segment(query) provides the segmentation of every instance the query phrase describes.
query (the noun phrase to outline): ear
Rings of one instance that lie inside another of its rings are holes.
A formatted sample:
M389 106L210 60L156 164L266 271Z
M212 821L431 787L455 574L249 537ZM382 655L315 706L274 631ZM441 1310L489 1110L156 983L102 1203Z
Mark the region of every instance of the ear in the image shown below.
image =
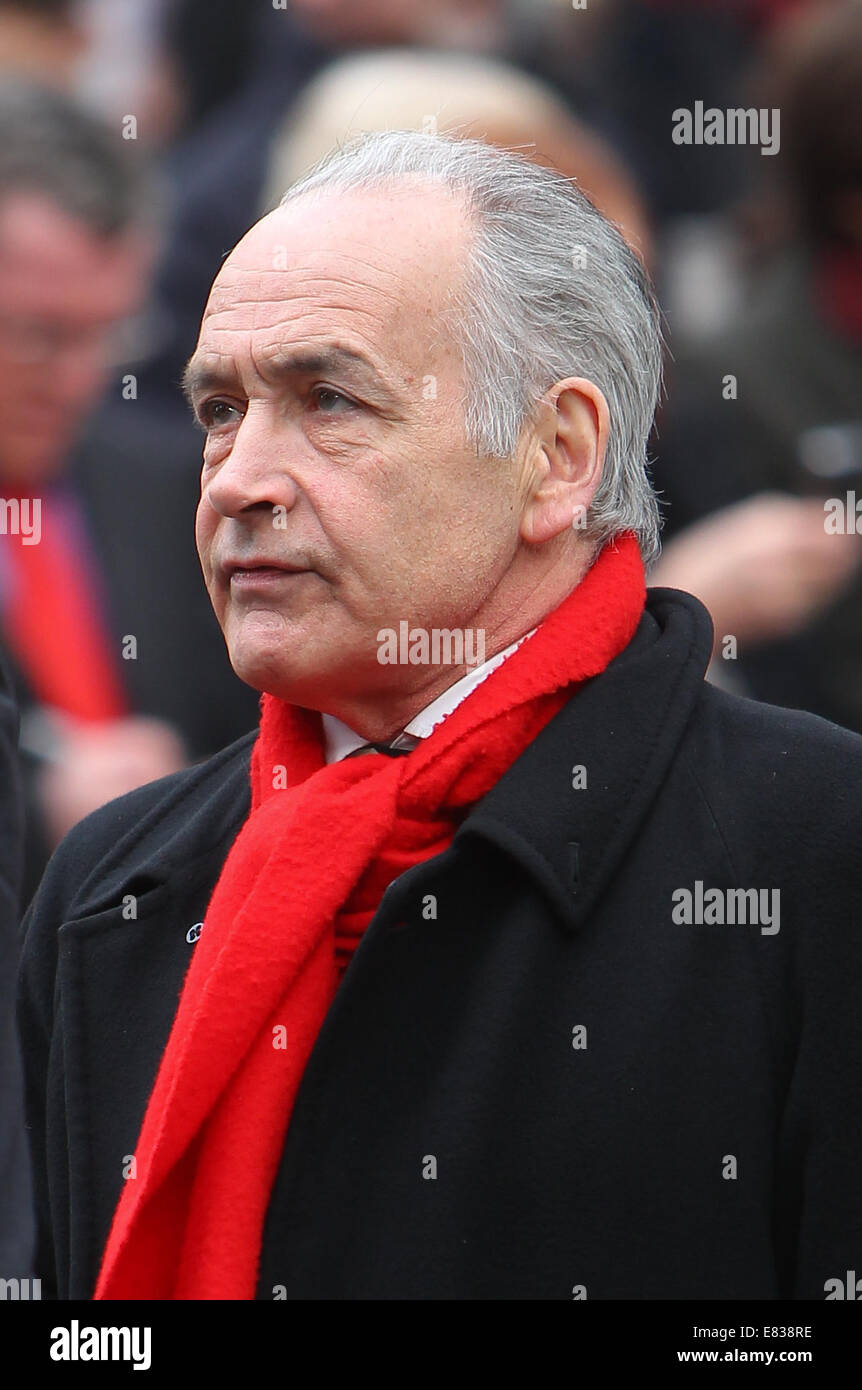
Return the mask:
M594 383L584 378L568 378L557 383L543 397L536 414L536 421L524 463L528 479L527 496L521 520L520 535L529 543L543 543L570 529L583 529L586 513L601 478L609 430L609 411L604 395Z

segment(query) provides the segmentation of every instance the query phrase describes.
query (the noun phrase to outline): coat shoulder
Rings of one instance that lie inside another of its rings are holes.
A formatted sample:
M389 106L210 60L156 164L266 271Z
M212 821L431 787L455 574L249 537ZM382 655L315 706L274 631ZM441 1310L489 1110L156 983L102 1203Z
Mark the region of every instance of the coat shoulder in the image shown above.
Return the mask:
M712 729L721 744L723 753L735 761L743 761L759 774L778 770L776 759L789 759L788 765L810 785L828 780L833 791L836 780L857 787L862 770L862 735L803 710L781 707L730 693L705 681L701 705L703 722Z
M862 736L807 712L774 706L731 694L706 683L685 744L686 760L729 843L735 842L739 861L756 855L767 860L817 868L819 876L840 860L846 870L856 861L862 830Z

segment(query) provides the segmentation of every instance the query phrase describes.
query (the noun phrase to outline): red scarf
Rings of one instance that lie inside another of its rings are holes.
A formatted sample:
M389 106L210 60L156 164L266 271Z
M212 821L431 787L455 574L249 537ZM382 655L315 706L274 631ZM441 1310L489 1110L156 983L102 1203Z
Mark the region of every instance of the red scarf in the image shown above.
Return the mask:
M365 756L324 765L320 716L264 695L259 736L251 759L251 812L228 853L205 916L136 1145L136 1176L125 1183L108 1238L95 1299L254 1299L264 1219L300 1079L337 985L334 935L348 918L371 918L386 884L405 869L445 850L466 810L488 792L571 696L576 685L600 673L631 639L645 604L644 572L636 540L628 535L606 546L582 582L519 648L472 692L408 757Z

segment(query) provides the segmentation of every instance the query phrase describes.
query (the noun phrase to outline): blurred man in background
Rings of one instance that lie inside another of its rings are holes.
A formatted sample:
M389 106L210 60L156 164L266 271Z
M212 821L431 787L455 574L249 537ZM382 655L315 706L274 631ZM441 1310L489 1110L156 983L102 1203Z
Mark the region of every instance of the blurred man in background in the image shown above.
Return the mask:
M145 215L144 187L128 147L61 94L7 79L0 87L0 406L4 423L0 451L0 644L10 663L22 712L22 736L30 814L25 897L31 892L47 852L77 819L120 792L180 768L189 758L215 749L244 727L220 726L220 695L227 680L240 691L219 651L217 628L207 624L205 598L195 566L175 567L167 537L189 534L197 480L144 424L133 377L111 384L129 424L125 446L84 426L109 383L118 330L139 307L146 291L153 248L152 218ZM221 667L223 683L207 681L212 656ZM207 680L205 699L193 683Z
M547 84L498 59L470 54L394 48L354 54L334 62L308 84L273 141L261 211L274 209L287 189L317 161L361 131L415 129L485 140L497 147L515 149L573 179L601 211L619 226L628 242L646 262L650 259L651 239L646 212L636 184L612 147L583 122Z
M223 258L259 214L271 144L307 83L333 60L370 47L500 57L541 77L547 64L549 8L541 3L524 9L508 0L426 0L421 4L398 0L369 0L359 6L350 0L293 0L277 9L267 0L247 0L233 8L244 15L247 28L231 51L231 67L246 74L238 88L232 74L221 103L210 103L207 117L173 148L164 166L174 193L169 232L156 272L155 303L161 338L141 377L163 416L176 422L180 409L178 385L185 362L193 349L214 266ZM236 34L237 15L221 23L228 0L221 0L213 16L211 0L177 0L166 12L165 39L179 48L192 98L205 81L212 87L210 44L215 45L212 66L218 72L227 34Z
M738 306L728 322L697 340L679 333L672 341L676 358L658 438L658 477L670 500L671 541L653 576L654 582L687 587L704 599L714 616L719 644L725 634L738 638L738 659L718 664L757 698L808 709L862 731L862 542L845 504L852 493L862 499L862 6L844 3L819 8L782 32L764 57L758 104L781 109L782 149L764 168L759 223L771 227L771 240L739 275ZM829 498L842 502L843 527L826 526Z

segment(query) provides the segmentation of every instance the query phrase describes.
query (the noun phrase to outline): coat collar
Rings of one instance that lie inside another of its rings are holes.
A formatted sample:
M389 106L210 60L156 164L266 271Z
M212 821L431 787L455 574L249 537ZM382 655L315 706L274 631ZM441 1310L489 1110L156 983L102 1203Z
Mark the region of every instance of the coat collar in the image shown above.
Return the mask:
M565 926L572 931L584 921L616 869L664 779L701 690L712 647L712 623L704 606L692 596L672 589L649 589L646 609L631 643L602 673L580 689L466 819L453 840L453 849L465 846L470 837L482 837L518 860L548 896Z

